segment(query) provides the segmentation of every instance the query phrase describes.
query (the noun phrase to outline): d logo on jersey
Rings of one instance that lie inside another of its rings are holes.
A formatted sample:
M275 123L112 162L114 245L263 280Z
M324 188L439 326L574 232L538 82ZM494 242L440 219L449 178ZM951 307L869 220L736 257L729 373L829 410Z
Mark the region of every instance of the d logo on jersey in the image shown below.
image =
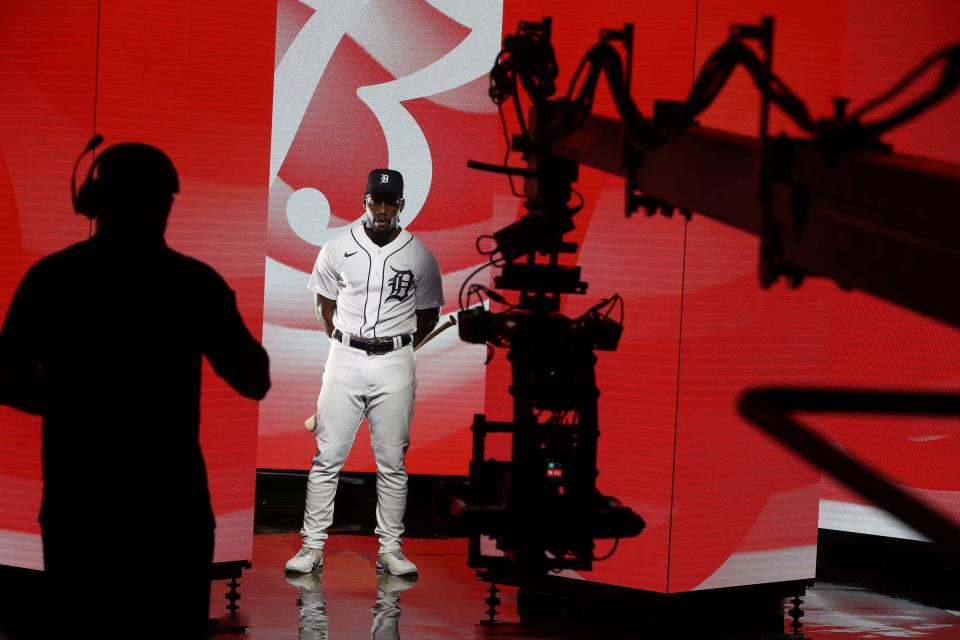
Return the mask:
M401 303L409 294L414 285L414 278L412 270L397 270L391 266L391 269L394 273L393 277L388 281L390 288L390 294L385 300L394 299Z

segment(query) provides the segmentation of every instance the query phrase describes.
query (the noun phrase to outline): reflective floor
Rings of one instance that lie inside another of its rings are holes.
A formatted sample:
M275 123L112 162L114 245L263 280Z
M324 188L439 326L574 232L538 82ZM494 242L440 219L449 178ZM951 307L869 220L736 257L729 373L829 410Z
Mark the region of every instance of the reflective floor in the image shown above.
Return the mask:
M465 539L408 539L403 550L420 567L420 579L411 581L375 573L377 542L372 536L336 535L328 543L324 570L315 574L292 576L284 574L283 564L299 547L299 536L293 532L255 535L252 564L241 580L241 607L235 616L225 612L226 582L214 582L211 616L219 620L218 639L241 638L260 640L279 638L323 639L402 638L421 640L472 638L535 638L542 639L691 637L688 630L680 631L667 626L654 630L625 620L617 623L580 616L573 619L547 615L520 624L516 609L517 589L502 587L497 624L479 624L486 616L487 585L478 581L467 564ZM960 636L960 614L860 586L820 580L804 596L802 626L795 632L787 612L793 605L785 601L782 615L759 626L733 622L735 611L703 621L694 637L728 638L799 639L924 638L932 640L957 640Z
M898 638L960 640L960 606L956 606L956 589L930 591L916 588L930 582L925 572L907 580L888 573L866 582L862 567L853 572L823 572L803 599L799 628L794 629L791 601L767 600L762 607L739 598L708 610L699 607L667 616L651 607L606 607L604 614L595 613L597 606L565 607L560 614L553 601L531 600L529 593L501 586L496 624L482 624L487 617L487 584L480 582L468 567L465 538L409 538L403 550L420 567L420 578L411 580L376 574L377 539L371 535L333 535L328 542L324 569L314 574L287 575L282 565L300 546L299 534L290 532L256 533L250 568L240 578L240 609L233 615L226 610L227 581L213 582L210 615L218 624L218 640L316 639L352 640L357 639L530 639L551 640L643 638L717 638L771 640L848 640ZM48 619L63 625L64 637L97 637L96 629L77 630L68 620L58 620L51 596L70 597L67 589L46 586L33 575L19 576L0 598L0 640L34 640L39 622ZM143 628L156 628L164 622L164 611L149 608L149 570L122 570L116 574L134 589L144 589ZM517 612L518 602L525 613L521 622Z
M241 583L240 609L235 617L225 613L227 582L214 582L211 617L218 617L222 627L234 632L246 626L246 637L252 640L279 638L382 638L463 638L488 637L473 629L485 611L486 585L477 581L466 565L466 543L464 539L434 540L408 539L403 550L419 567L421 578L412 580L377 573L375 567L378 542L373 536L336 535L328 541L324 569L313 574L287 574L282 565L301 547L299 534L259 534L254 537L253 568L245 571ZM511 611L515 590L501 593L504 611ZM236 638L236 634L220 632L215 638Z

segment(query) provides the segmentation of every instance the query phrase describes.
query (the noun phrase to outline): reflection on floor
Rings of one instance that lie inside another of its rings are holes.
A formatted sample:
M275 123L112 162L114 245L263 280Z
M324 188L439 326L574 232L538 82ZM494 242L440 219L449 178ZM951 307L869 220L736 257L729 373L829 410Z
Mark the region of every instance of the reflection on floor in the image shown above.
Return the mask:
M297 533L256 534L251 568L242 576L240 608L236 615L227 614L222 596L228 590L224 582L213 583L211 615L219 620L220 630L215 638L261 640L285 638L320 639L404 638L418 640L474 638L495 639L529 638L550 639L681 637L668 626L655 632L632 623L627 615L614 622L579 617L543 616L521 623L516 613L517 589L502 587L497 625L479 624L486 616L487 585L478 581L466 562L467 551L465 539L408 539L403 550L421 569L417 581L378 575L375 569L377 542L373 536L335 535L328 541L324 568L315 574L285 575L282 564L300 547ZM960 614L872 591L864 587L819 581L808 593L801 606L804 612L799 631L793 631L787 611L793 606L787 601L772 630L730 624L735 612L706 621L697 637L723 637L776 639L857 640L864 638L925 638L931 640L955 640L960 637Z
M226 583L214 583L212 612L224 626L246 626L247 638L254 639L297 637L298 629L301 638L396 638L400 627L404 636L411 638L474 638L472 624L480 619L485 608L486 588L466 566L466 541L462 539L437 540L411 539L406 541L403 551L418 564L421 578L405 579L377 573L375 567L378 544L375 537L342 535L330 537L325 552L325 567L314 574L291 574L283 572L283 564L301 546L298 534L259 534L254 539L253 568L244 572L240 589L242 596L237 617L223 615L226 601L216 602L226 590ZM501 594L506 610L510 608L510 592ZM222 633L217 638L231 637Z

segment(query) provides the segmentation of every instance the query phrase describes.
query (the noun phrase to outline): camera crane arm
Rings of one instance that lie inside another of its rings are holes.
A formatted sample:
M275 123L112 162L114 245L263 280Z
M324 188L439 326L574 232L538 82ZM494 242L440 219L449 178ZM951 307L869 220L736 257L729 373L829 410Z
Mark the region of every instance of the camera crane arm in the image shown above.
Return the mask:
M765 286L785 274L795 286L804 275L829 277L845 288L856 288L960 328L960 297L954 294L960 275L960 216L956 205L960 200L960 166L896 153L866 150L831 158L813 141L781 138L771 142L770 206L778 257L776 272L760 273ZM581 128L554 141L549 148L557 156L627 178L627 212L640 206L652 215L655 210L695 212L760 237L765 213L758 197L758 139L693 124L672 145L642 152L642 164L625 166L623 123L615 118L592 115Z

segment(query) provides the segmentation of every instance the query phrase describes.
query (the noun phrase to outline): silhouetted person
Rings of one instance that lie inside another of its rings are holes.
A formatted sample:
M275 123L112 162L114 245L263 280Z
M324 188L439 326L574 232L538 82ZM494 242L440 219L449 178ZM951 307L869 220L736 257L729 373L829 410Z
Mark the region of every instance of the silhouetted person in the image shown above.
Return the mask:
M107 149L97 158L76 200L77 211L97 220L95 236L39 261L24 277L9 308L0 338L0 402L43 417L43 500L40 514L48 587L49 621L68 636L84 630L96 636L186 638L203 637L208 614L214 524L204 463L198 439L202 356L240 395L261 400L270 386L267 354L243 324L232 290L211 267L168 248L163 240L166 223L179 182L173 164L159 148L127 142Z

